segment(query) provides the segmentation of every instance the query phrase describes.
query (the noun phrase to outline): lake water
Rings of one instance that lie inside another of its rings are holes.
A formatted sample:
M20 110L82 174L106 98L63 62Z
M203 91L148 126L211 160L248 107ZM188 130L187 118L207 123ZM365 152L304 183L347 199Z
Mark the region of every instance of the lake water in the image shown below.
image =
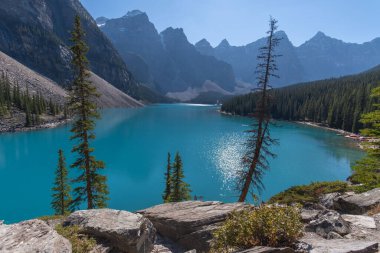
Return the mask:
M111 208L133 211L162 203L161 197L164 187L164 176L168 151L173 154L179 150L183 159L186 181L190 184L194 194L203 196L205 200L218 200L226 202L236 201L238 193L234 191L234 172L240 165L240 158L244 149L245 134L251 119L219 115L216 106L179 105L154 105L138 109L112 109L103 111L103 117L98 123L96 132L97 138L94 144L97 158L105 161L111 200L108 202ZM69 141L69 126L63 126L58 128L33 132L4 134L0 135L0 192L1 198L0 219L8 223L50 214L51 191L57 160L57 151L60 147L66 152L68 165L74 160L69 151L73 143ZM264 200L290 186L325 180L344 180L351 174L350 165L364 154L350 141L333 132L291 123L279 122L272 130L272 136L280 140L280 145L272 148L278 157L271 161L271 169L264 178L266 188L262 196Z

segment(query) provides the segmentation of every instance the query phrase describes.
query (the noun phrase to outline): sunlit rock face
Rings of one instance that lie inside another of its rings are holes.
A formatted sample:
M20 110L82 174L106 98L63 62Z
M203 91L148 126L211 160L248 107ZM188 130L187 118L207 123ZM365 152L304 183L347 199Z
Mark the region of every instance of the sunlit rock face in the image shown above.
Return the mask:
M81 17L83 28L86 32L86 40L90 48L88 55L91 70L101 77L115 86L133 95L136 88L133 82L125 64L122 59L109 41L98 28L96 23L78 0L37 0L18 0L16 5L14 0L2 0L0 6L0 14L1 18L0 27L0 50L11 57L30 68L51 79L63 86L69 82L72 75L71 68L71 58L69 48L71 44L70 40L75 14Z

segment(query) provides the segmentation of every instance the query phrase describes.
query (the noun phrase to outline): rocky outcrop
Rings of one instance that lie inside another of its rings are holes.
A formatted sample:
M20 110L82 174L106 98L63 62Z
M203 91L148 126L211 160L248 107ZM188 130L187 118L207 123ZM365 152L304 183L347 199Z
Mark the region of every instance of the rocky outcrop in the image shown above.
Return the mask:
M140 211L136 214L124 211L105 209L77 211L62 220L44 222L37 220L33 220L11 225L0 225L0 252L71 252L71 244L53 230L56 225L61 223L65 226L77 225L82 228L81 233L96 239L97 245L91 252L96 253L116 252L135 253L196 253L209 252L213 232L223 224L229 214L235 211L248 210L254 208L250 205L239 203L226 204L219 202L188 201L177 203L169 203L156 206ZM343 214L314 203L304 206L302 213L302 219L305 224L305 230L302 237L290 248L275 248L260 246L234 253L291 253L295 252L310 253L378 253L380 238L380 213L372 216ZM333 201L338 195L332 197ZM367 198L365 202L371 202Z
M306 252L315 253L330 253L328 252L335 253L378 253L378 242L357 240L352 240L336 239L328 240L318 237L309 237L311 236L304 238L301 241L309 245L311 249Z
M126 211L122 211L107 209L99 209L97 210L77 211L70 215L63 223L64 226L77 225L83 228L83 233L87 234L99 240L105 241L116 250L129 253L145 253L152 250L156 235L155 229L150 221L139 214L134 214Z
M334 199L340 196L341 194L342 193L334 192L336 193L332 193L324 194L320 199L320 204L325 207L329 209L333 209L334 203Z
M325 238L329 237L329 234L329 233L334 232L340 235L345 235L350 233L351 229L349 223L343 219L339 213L335 211L327 210L317 216L317 219L313 220L307 225L306 224L305 230L309 232L314 232L319 235ZM334 235L330 235L330 236L334 237Z
M324 195L320 200L320 204L312 204L310 208L305 207L302 212L302 220L306 223L305 228L306 233L299 243L303 247L301 252L311 252L315 253L330 252L348 253L357 252L377 253L380 241L380 214L375 214L374 216L346 214L351 213L360 214L365 213L379 203L379 189L375 189L368 192L359 194L351 193L332 193Z
M55 253L72 253L72 248L70 243L68 240L61 236L44 222L40 220L31 220L11 225L0 225L0 252L32 252Z
M170 239L187 250L195 249L199 252L207 252L210 248L210 242L212 238L212 233L222 222L226 220L227 216L234 211L242 210L250 206L240 203L228 204L224 204L220 202L211 202L187 201L188 202L162 204L154 207L139 211L145 217L151 220L157 230L161 235Z
M363 214L378 205L380 205L380 188L377 188L370 191L358 194L353 193L353 192L340 195L334 198L333 203L333 209L338 211L342 213L351 214Z

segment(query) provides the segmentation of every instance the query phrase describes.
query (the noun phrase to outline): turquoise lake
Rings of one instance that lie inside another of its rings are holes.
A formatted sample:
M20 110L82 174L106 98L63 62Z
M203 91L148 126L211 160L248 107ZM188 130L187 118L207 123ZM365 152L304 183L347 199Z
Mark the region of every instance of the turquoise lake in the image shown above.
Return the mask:
M168 151L173 154L179 150L183 159L186 180L191 186L192 194L203 196L205 200L218 200L226 202L232 202L237 200L238 193L234 191L234 172L240 165L240 159L244 149L245 133L251 120L247 118L227 116L219 114L216 106L178 105L153 105L138 109L111 109L103 111L103 118L97 123L95 147L95 155L106 163L106 171L110 192L109 208L133 211L162 203L161 195L164 188L164 176ZM57 162L57 152L60 147L65 151L68 165L74 160L69 151L73 143L69 140L71 126L67 125L58 128L31 132L6 134L0 134L0 192L1 196L0 219L8 223L53 214L50 206L53 180ZM276 126L272 127L272 137L279 139L280 144L271 149L279 156L270 162L271 170L267 172L264 181L266 188L262 196L264 200L290 186L325 180L345 180L351 173L350 165L364 155L353 142L330 131L286 122L277 122Z

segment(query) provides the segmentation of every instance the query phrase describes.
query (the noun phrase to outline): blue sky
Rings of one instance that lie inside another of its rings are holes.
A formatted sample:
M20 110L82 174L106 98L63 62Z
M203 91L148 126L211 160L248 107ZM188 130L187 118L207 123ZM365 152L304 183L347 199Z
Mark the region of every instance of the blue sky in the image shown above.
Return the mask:
M224 37L233 45L244 45L264 36L267 28L267 22L270 15L279 20L279 29L285 31L293 44L299 45L314 36L319 30L328 35L349 42L362 43L380 36L380 0L375 0L81 0L82 3L94 17L104 16L110 18L120 17L131 10L138 9L147 13L159 32L170 26L183 28L190 42L195 43L204 37L215 47Z

